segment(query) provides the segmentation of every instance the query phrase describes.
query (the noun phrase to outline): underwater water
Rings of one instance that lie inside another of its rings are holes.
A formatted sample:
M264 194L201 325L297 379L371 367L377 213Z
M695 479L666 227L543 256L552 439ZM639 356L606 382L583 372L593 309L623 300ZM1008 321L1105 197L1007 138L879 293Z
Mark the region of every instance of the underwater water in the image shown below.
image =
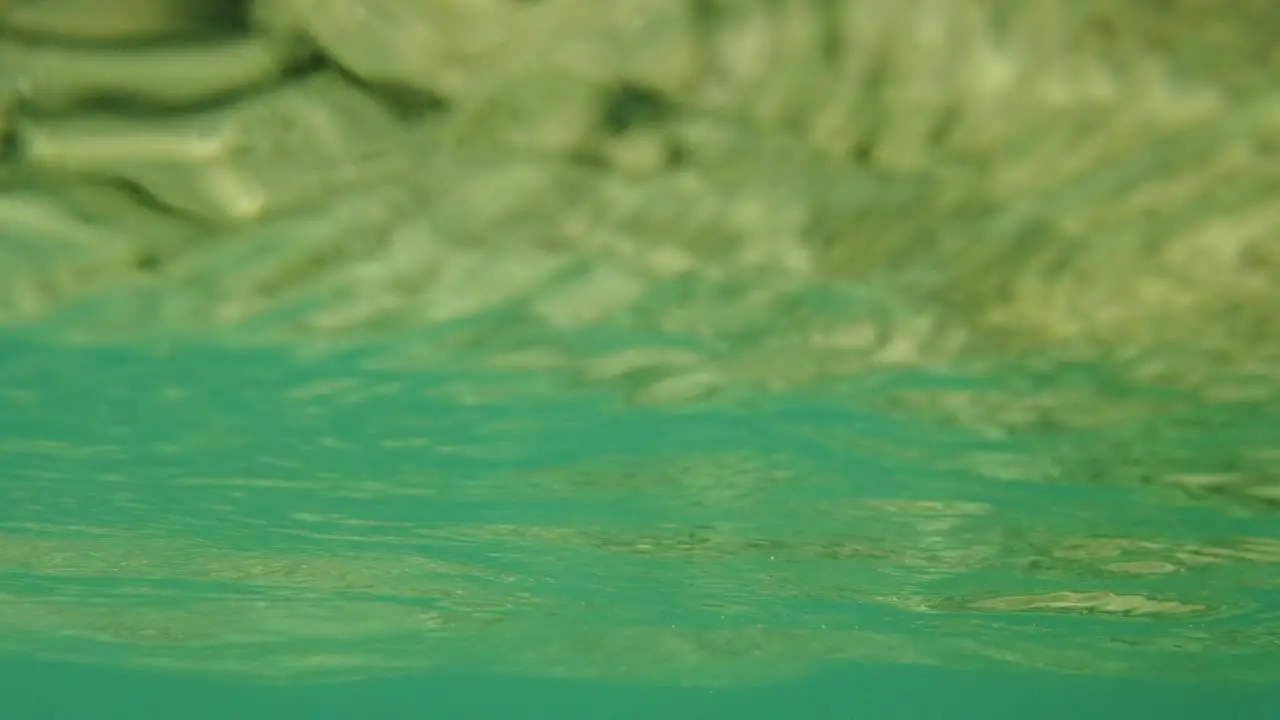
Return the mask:
M393 717L1280 718L1280 66L1280 3L1264 0L455 0L0 0L0 718Z
M279 717L780 717L1270 717L1280 710L1279 537L1274 515L1230 498L1192 502L1173 485L1082 483L1059 477L994 476L957 466L1016 446L815 398L650 411L567 388L552 400L485 400L464 392L485 380L368 368L360 352L306 358L278 350L201 347L66 347L23 332L0 346L0 454L0 630L6 717Z
M455 675L399 680L382 680L301 688L245 686L216 681L74 667L29 665L0 667L17 688L6 702L6 711L23 718L101 718L105 719L185 717L202 720L231 717L281 719L370 717L396 719L439 715L464 720L507 718L606 718L619 720L729 718L757 719L793 717L822 719L871 718L894 720L973 718L1041 718L1059 720L1078 718L1218 718L1238 720L1275 717L1276 692L1257 689L1189 687L1170 683L992 673L968 673L916 667L853 666L796 681L760 687L729 689L649 688L594 681L547 681L476 675Z

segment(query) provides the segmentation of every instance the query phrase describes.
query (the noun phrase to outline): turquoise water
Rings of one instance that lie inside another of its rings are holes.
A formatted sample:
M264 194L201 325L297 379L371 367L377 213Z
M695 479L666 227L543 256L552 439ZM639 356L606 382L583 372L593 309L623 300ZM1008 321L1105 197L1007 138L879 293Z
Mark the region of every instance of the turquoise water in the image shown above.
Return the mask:
M1223 720L1274 718L1280 711L1275 691L1191 688L1170 684L1087 678L1054 678L1024 674L977 674L928 669L860 666L825 673L809 679L766 687L734 690L643 688L596 683L462 676L373 681L314 688L247 687L212 681L70 667L29 664L1 668L9 688L6 709L16 718L100 718L104 720L181 717L202 720L221 718L404 718L445 717L467 720L506 718L606 718L612 720L734 718L745 720L786 717L820 719L1042 718L1049 720L1132 718L1219 718Z
M991 441L818 397L649 410L570 387L522 401L481 392L513 379L371 369L359 353L306 357L278 350L198 346L76 347L13 334L0 349L0 445L6 478L0 493L0 628L5 718L298 717L940 717L1280 717L1274 515L1215 495L1197 500L1146 486L986 477L934 460L995 451Z
M0 0L0 719L214 717L985 717L1280 718L1280 211L1279 3L1122 0L659 0L523 2L440 0Z

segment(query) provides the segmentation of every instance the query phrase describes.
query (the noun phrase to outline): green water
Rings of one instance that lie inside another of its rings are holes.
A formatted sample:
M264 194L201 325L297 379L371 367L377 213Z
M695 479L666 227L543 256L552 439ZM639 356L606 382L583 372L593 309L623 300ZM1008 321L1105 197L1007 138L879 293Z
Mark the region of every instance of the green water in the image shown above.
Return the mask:
M746 689L640 688L603 683L532 680L468 675L363 682L306 689L247 687L211 681L44 665L0 667L16 688L5 705L14 718L86 718L146 720L174 717L208 720L219 718L404 718L447 717L465 720L508 718L576 718L701 720L707 718L739 718L743 720L790 717L820 719L872 718L894 720L973 718L1042 718L1046 720L1136 718L1251 720L1276 717L1278 699L1275 691L1195 688L1163 683L941 671L936 669L868 666L842 668L800 681Z
M646 411L597 393L564 391L525 401L487 399L470 391L503 378L370 370L359 354L307 358L279 351L197 347L80 348L15 334L1 348L0 629L6 718L130 717L781 717L1272 717L1280 668L1277 527L1268 506L1080 476L994 478L935 461L1016 446L815 396Z
M0 718L393 717L1280 718L1280 218L1280 68L1275 0L690 0L261 0L0 0Z

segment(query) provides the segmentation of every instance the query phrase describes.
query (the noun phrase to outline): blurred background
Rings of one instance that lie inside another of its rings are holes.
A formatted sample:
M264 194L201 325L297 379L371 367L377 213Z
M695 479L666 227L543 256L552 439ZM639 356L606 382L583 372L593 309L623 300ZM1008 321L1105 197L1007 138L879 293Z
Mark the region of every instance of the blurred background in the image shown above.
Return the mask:
M1280 4L1259 1L1049 0L9 0L0 6L0 645L10 656L281 683L455 672L712 688L754 686L855 664L1077 675L1265 687L1280 676Z

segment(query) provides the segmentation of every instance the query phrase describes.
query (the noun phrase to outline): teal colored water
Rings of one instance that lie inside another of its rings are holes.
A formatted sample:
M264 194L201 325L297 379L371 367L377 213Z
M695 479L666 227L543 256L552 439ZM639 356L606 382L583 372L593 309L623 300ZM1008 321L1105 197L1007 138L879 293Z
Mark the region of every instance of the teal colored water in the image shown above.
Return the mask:
M0 0L0 718L216 718L1280 718L1280 59L1276 0L554 0Z
M483 392L510 379L369 369L358 354L306 358L281 351L201 347L77 348L14 334L0 346L0 639L3 718L581 717L644 718L1280 717L1276 524L1268 508L1120 483L996 479L934 461L1011 447L827 398L797 398L660 410L635 407L577 387L520 401Z
M227 718L259 719L402 718L445 717L461 720L493 720L499 718L565 718L703 720L708 718L767 719L788 717L815 720L865 718L895 720L1040 718L1050 720L1133 718L1249 720L1278 717L1280 698L1275 691L1191 688L1169 684L1088 678L1055 678L1024 674L977 674L914 668L854 667L780 685L737 690L657 689L594 683L467 676L371 681L314 688L247 687L212 681L73 667L31 664L1 667L9 690L5 708L17 718L44 719L146 720L176 717L204 720Z

